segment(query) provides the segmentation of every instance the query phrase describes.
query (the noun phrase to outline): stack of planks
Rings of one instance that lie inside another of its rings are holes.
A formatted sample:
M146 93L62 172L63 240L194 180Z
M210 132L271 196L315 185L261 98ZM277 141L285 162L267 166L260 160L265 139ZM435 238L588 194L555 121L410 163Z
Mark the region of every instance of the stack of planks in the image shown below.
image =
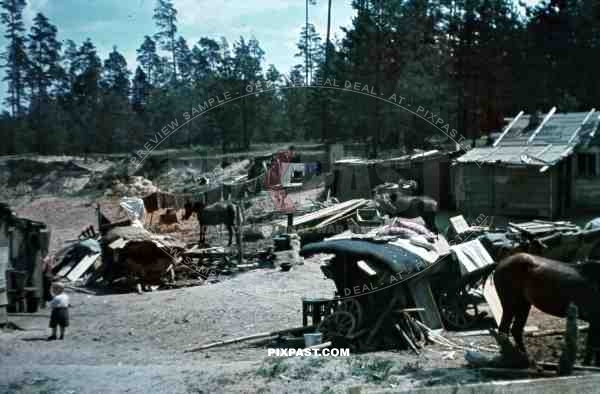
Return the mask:
M357 209L362 207L370 201L366 199L353 199L337 204L294 218L293 225L295 229L302 227L322 228L329 225L334 224L340 221L347 219L355 214ZM276 221L276 226L287 227L287 220L282 220L277 222Z
M540 220L534 220L530 222L518 223L509 222L509 226L519 232L524 233L533 237L536 237L555 232L576 232L580 230L578 226L568 221L556 221L556 222Z

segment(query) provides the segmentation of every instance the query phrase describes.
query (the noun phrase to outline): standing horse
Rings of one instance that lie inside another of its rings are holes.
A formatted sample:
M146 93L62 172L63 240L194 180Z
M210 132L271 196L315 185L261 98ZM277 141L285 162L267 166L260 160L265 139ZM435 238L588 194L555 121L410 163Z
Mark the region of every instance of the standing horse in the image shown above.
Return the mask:
M422 217L428 229L436 234L440 234L435 222L436 214L438 211L438 204L436 200L427 196L410 196L400 195L396 193L391 193L390 198L391 202L395 205L398 211L397 216L408 218Z
M565 317L570 303L574 303L578 307L579 318L588 321L590 325L584 364L590 364L593 352L600 350L597 342L596 331L600 326L600 263L588 262L577 264L568 264L525 253L518 253L468 274L470 279L485 278L493 272L494 284L503 309L499 332L508 336L509 328L519 350L526 354L523 338L523 331L532 305L545 313L558 317ZM600 364L600 360L596 352L596 365Z
M235 230L237 236L240 236L240 232L243 221L243 216L241 208L237 205L229 202L218 202L210 205L206 205L202 202L194 202L194 203L187 201L184 206L185 210L184 219L187 220L195 212L199 221L200 231L200 244L206 243L206 236L207 226L211 225L226 224L229 237L228 247L232 245L233 230ZM237 242L239 243L239 238Z

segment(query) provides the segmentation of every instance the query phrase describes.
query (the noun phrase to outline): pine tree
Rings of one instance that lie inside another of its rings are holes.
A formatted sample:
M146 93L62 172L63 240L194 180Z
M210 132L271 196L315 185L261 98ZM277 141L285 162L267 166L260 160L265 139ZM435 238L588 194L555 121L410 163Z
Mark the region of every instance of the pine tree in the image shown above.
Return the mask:
M307 84L314 79L313 70L315 70L324 62L324 46L321 41L321 37L317 33L313 24L308 24L308 32L305 27L301 30L300 39L297 44L298 52L294 57L306 57L305 63L302 66L302 70L305 73Z
M43 153L49 149L48 138L43 128L49 128L48 122L43 121L44 114L48 115L49 109L52 104L50 98L50 90L52 86L56 86L63 73L60 63L60 54L61 44L56 38L57 30L42 13L38 13L34 19L29 37L28 54L30 62L27 78L27 82L31 89L30 106L30 113L35 134L36 150Z
M8 86L9 94L5 101L10 108L13 118L20 116L24 113L24 109L23 102L25 98L25 81L28 64L28 60L26 52L26 45L25 28L23 22L23 11L26 5L26 0L2 0L0 4L2 11L0 14L0 21L6 26L6 31L4 36L7 40L7 45L6 50L2 55L5 62L7 76L3 79L8 82Z
M95 46L88 38L80 47L71 66L75 75L72 90L73 103L70 109L70 115L74 122L72 126L74 135L70 140L73 145L70 149L82 151L91 147L102 148L97 144L102 138L102 131L98 126L100 123L100 84L102 72L102 63L98 55Z
M137 61L141 66L145 72L148 83L152 85L156 85L158 81L158 71L160 67L160 58L157 53L156 44L154 40L150 36L145 36L142 45L136 50L137 54Z
M193 72L193 66L192 53L189 48L186 41L183 37L179 37L175 45L175 57L178 67L179 75L180 79L184 84L190 82Z
M239 88L243 89L249 82L253 82L260 78L261 70L261 64L264 57L264 51L260 48L259 43L254 37L246 42L242 36L239 41L234 44L233 72L236 80L239 82ZM249 97L242 97L241 102L242 134L242 147L247 150L250 145L250 139L252 138L253 120L251 118L253 102Z
M148 94L149 84L147 80L147 77L140 65L139 65L136 69L134 79L133 77L132 92L132 108L134 112L139 113L143 112L146 104L146 99Z
M114 46L112 51L104 62L102 83L102 87L110 93L123 98L127 98L129 94L129 89L130 85L129 80L131 74L127 67L127 64L125 59L117 50L116 46Z
M55 82L61 73L60 56L61 44L56 38L57 30L55 26L49 23L48 19L43 14L38 13L34 19L34 24L31 29L28 48L30 64L30 75L29 80L34 87L34 94L37 99L45 99L50 92L48 90Z
M157 1L153 17L159 30L154 37L155 41L160 44L161 49L170 53L172 61L172 79L176 81L177 72L176 45L177 23L177 12L171 0L157 0Z

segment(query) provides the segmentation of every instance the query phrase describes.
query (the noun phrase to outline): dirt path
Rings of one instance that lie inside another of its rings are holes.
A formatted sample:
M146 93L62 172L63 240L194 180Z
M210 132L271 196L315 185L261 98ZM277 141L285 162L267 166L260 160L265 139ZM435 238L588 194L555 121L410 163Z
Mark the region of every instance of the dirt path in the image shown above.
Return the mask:
M267 349L242 344L199 353L182 353L195 344L301 325L301 296L331 296L334 290L332 281L323 280L316 259L287 273L274 270L256 270L217 284L152 293L97 296L71 292L72 322L65 341L44 342L49 311L45 310L35 314L12 315L10 320L27 330L0 333L0 355L6 374L0 375L0 391L17 392L147 392L151 389L156 392L281 392L283 386L289 392L322 392L328 388L337 390L354 385L366 384L381 387L407 387L428 382L476 381L480 377L466 369L432 370L437 367L459 367L462 362L459 355L455 360L441 360L446 350L431 348L419 359L407 352L382 352L339 358L300 357L286 358L267 357Z
M350 387L410 389L419 386L478 382L486 379L476 371L464 367L463 352L429 345L419 357L407 351L373 353L336 358L312 357L268 358L266 348L241 344L198 353L183 353L185 349L197 344L301 325L301 297L331 297L335 289L332 281L325 279L319 268L319 258L315 257L286 273L278 270L264 269L244 273L215 284L149 293L94 296L71 292L71 325L65 341L46 342L49 311L44 309L35 314L10 315L10 320L26 330L20 331L0 332L0 392L23 393L141 393L296 392L324 393L345 392ZM88 198L47 198L13 205L20 215L48 223L52 231L52 249L57 250L66 240L75 238L83 228L96 222L94 206ZM543 341L529 341L536 356L547 359L557 356L561 342L559 336ZM562 327L563 322L534 311L528 323L542 329ZM492 343L489 337L468 337L466 343L488 345ZM102 200L103 210L112 213L117 208L114 201ZM184 228L186 237L194 238L193 222L189 221Z

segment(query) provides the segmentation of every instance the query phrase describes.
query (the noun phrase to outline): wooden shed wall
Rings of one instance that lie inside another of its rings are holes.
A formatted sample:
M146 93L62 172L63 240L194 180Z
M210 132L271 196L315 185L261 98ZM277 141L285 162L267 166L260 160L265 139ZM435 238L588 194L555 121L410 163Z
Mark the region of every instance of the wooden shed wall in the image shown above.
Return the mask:
M587 209L600 208L600 178L576 178L574 181L574 201L577 208Z
M513 216L554 217L559 211L558 196L560 188L558 181L556 169L552 169L544 173L540 173L538 168L526 167L512 168L508 167L484 165L480 167L475 164L462 164L456 169L455 194L457 201L457 208L472 216L481 214L490 215Z
M417 193L429 196L437 200L442 208L446 208L450 203L449 159L433 160L423 162L403 163L398 164L392 163L379 163L370 165L362 164L350 164L336 165L334 171L334 195L341 200L346 200L356 198L370 198L373 187L386 182L398 182L400 178L416 180L420 186Z

